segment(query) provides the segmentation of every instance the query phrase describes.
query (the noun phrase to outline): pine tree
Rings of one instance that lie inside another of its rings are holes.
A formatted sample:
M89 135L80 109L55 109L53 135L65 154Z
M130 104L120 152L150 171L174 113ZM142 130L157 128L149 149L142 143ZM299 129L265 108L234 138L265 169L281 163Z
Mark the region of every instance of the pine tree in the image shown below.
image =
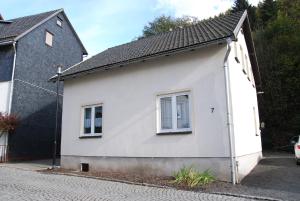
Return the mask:
M276 1L272 0L264 0L264 1L259 3L258 5L257 12L258 23L258 27L263 28L271 21L275 19L276 19L277 15L277 6Z
M234 4L232 8L232 12L236 12L245 10L249 8L250 4L249 4L248 0L235 0L234 3Z

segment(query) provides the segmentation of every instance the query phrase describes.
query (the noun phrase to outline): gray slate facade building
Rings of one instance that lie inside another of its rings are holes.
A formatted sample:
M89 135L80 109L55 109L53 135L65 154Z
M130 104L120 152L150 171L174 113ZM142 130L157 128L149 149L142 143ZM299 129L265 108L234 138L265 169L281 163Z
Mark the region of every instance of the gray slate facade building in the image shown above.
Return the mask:
M55 74L57 65L61 65L65 68L69 67L83 60L83 56L88 54L67 17L63 9L43 13L9 20L0 20L0 112L14 114L20 118L20 123L15 132L9 135L7 140L8 150L8 155L10 159L24 159L43 158L50 157L53 149L53 136L55 125L56 97L56 87L55 83L49 82L49 78Z

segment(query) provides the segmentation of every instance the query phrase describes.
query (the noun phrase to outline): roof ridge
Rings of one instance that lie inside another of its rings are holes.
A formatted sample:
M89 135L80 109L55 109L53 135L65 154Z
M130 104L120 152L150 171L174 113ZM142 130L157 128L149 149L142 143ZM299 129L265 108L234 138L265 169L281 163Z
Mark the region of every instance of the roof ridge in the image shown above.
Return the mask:
M11 19L5 20L6 21L13 21L18 20L23 18L32 17L40 15L43 15L49 13L54 13L60 10L64 10L61 8L59 9L53 10L40 13L36 14L28 15L24 16Z

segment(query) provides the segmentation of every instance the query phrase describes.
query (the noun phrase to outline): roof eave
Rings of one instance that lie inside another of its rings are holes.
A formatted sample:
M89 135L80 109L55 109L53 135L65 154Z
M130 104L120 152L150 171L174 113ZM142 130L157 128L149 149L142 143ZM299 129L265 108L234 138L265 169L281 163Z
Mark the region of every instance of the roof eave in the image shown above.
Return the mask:
M261 81L261 77L259 69L259 67L256 54L254 42L252 37L250 24L248 16L246 16L246 19L245 19L242 27L244 32L245 39L248 50L250 60L252 67L253 73L254 75L256 88L259 90L261 90L261 86L262 82Z
M65 10L62 10L62 14L63 14L66 20L70 26L71 29L76 38L80 44L80 47L81 45L83 51L83 55L88 55L88 53L86 49L83 44L74 28L68 18L65 12L63 11Z
M235 37L236 39L237 37L237 36L244 23L247 18L248 14L247 15L247 11L246 9L243 13L243 14L240 19L233 32L233 33Z

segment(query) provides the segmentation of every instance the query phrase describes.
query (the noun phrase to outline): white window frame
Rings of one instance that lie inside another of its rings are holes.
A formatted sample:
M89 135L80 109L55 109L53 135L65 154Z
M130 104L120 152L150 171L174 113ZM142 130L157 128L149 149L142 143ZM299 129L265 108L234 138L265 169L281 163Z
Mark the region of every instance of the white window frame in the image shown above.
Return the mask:
M103 104L96 104L92 105L86 105L81 107L81 121L80 126L81 124L80 131L80 137L93 137L102 136L103 132ZM102 132L100 133L95 133L95 108L101 106L102 108ZM85 109L87 108L91 108L91 133L84 133L84 127Z
M190 91L187 91L183 92L177 92L160 95L158 95L156 99L157 115L157 134L163 134L182 133L188 133L192 132L192 108L191 95ZM190 127L188 128L177 128L177 111L176 96L186 95L188 96L189 112L189 123ZM165 98L166 97L171 97L172 105L172 129L162 129L161 126L161 98Z
M54 34L53 34L47 30L46 29L45 36L45 44L50 47L52 47L53 46ZM47 37L48 36L50 37Z

